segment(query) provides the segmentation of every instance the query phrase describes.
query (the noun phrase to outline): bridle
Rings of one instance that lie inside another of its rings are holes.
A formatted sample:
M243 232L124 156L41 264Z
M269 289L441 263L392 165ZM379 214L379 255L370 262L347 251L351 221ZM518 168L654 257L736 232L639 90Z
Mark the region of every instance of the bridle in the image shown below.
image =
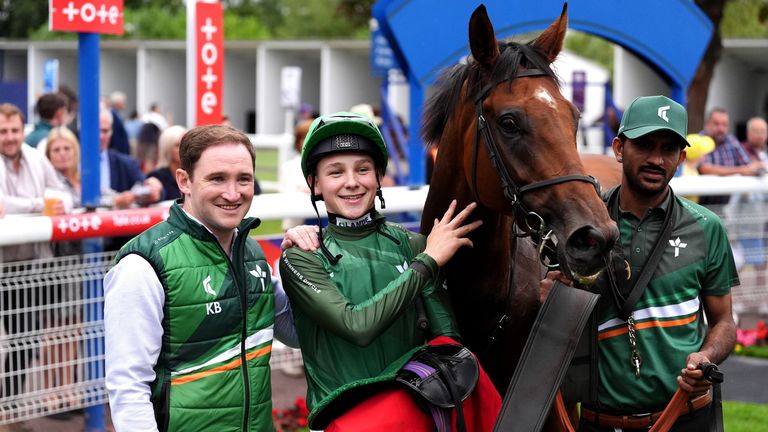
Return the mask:
M523 77L550 76L547 72L537 68L521 70L494 82L489 83L480 90L475 100L477 123L474 145L472 170L473 192L478 203L480 202L477 186L477 164L480 136L482 135L490 161L500 178L503 192L513 211L514 225L518 228L512 232L517 237L531 237L536 245L540 260L544 266L553 269L559 267L553 245L552 230L541 215L528 209L522 201L522 195L535 190L571 181L581 181L593 184L599 196L600 188L597 178L587 175L566 175L552 178L519 186L511 176L501 157L501 153L483 112L483 102L492 90L501 83Z

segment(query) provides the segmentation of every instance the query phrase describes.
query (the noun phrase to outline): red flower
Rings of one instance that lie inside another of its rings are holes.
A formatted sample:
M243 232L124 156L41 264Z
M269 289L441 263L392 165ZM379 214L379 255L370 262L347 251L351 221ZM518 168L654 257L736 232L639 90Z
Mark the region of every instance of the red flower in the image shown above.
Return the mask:
M297 397L294 403L297 408L307 409L307 406L305 398L301 397Z

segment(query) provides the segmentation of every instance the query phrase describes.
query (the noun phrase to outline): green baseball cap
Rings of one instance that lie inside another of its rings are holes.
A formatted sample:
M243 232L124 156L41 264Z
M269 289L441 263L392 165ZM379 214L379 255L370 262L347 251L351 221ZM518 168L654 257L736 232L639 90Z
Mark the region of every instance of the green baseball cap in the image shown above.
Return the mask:
M675 134L681 147L689 146L687 139L687 112L683 106L665 96L657 95L658 96L637 97L624 112L618 132L630 139L635 139L659 130L669 130Z

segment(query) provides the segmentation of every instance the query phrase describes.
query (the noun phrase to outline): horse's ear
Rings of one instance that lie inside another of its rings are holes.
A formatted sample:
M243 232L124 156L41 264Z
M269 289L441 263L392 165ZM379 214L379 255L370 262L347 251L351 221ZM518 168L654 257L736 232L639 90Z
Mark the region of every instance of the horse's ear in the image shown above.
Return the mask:
M470 19L469 26L469 38L471 53L475 60L485 69L490 69L495 63L499 55L499 50L492 24L488 17L485 6L482 4L475 9Z
M532 44L543 50L546 55L548 60L550 63L554 62L557 56L562 49L568 25L567 9L568 5L566 1L563 6L563 7L560 17L547 28Z

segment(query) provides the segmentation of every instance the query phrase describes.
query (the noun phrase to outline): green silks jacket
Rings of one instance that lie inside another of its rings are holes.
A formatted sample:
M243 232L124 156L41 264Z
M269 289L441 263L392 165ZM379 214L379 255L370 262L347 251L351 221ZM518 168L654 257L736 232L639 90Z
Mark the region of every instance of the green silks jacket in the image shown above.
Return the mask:
M323 242L334 256L341 254L342 258L335 265L321 252L309 253L294 247L283 252L280 265L282 282L291 302L307 375L310 428L323 428L352 403L360 401L377 390L377 385L394 379L395 374L428 339L440 335L458 338L455 320L444 289L434 287L439 272L435 261L423 252L427 238L394 224L387 223L376 213L373 222L364 226L343 227L332 224L325 231ZM421 294L429 324L428 333L417 328L417 310L414 301Z

